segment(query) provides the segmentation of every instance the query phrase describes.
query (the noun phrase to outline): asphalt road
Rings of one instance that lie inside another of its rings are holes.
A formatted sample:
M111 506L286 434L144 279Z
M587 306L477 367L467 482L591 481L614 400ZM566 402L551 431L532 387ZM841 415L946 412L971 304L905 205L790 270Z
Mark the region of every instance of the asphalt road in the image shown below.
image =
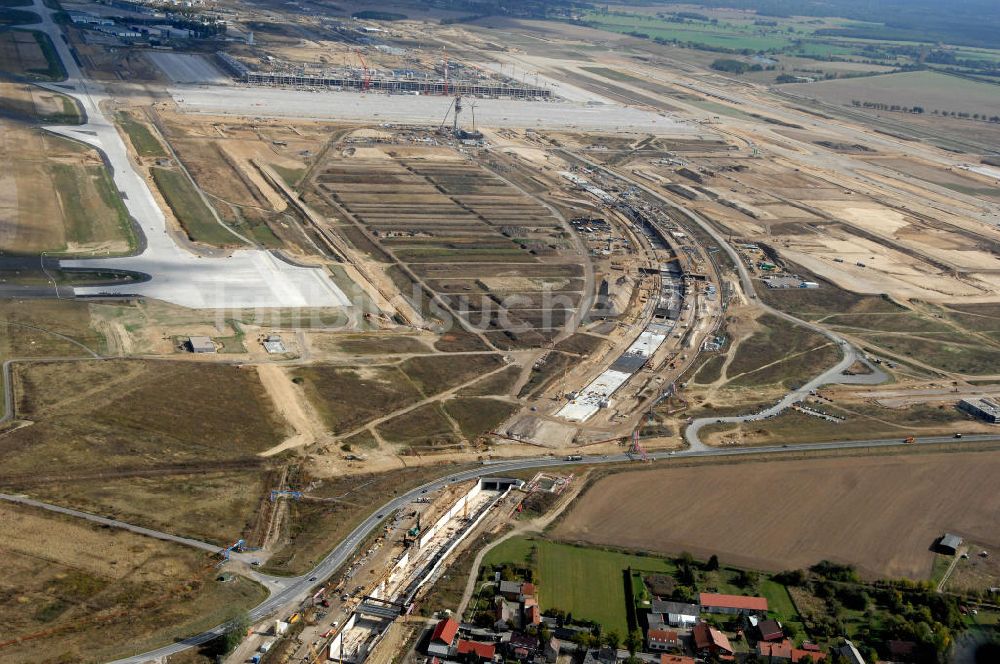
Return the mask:
M766 419L779 414L789 407L806 399L812 391L826 384L841 383L877 385L885 381L887 377L881 370L867 363L860 352L837 334L812 322L803 320L765 304L757 296L752 276L738 253L708 221L696 213L674 203L643 183L627 178L605 167L575 153L567 153L572 157L587 164L591 168L639 188L662 204L681 213L705 232L725 251L736 267L743 291L750 302L764 311L798 326L803 326L829 339L839 347L842 357L837 363L798 388L789 392L773 405L759 411L745 415L721 417L708 417L696 419L687 427L684 434L685 440L691 451L706 451L710 449L699 437L699 431L705 426L717 423L739 423ZM870 374L846 376L843 372L859 361L864 362L872 370Z
M314 577L323 580L330 576L350 558L369 534L376 529L384 518L423 495L452 483L528 469L618 463L633 461L627 454L588 456L575 461L549 457L508 461L488 464L449 475L416 488L389 501L372 513L344 540L337 545L313 570L301 576L287 579L286 584L250 612L251 620L258 621L281 610L290 611L302 600L311 594L317 583L308 580ZM652 462L662 462L677 458L734 457L761 454L783 454L811 451L891 447L905 445L900 438L863 441L843 441L749 448L713 448L653 453L648 456ZM143 654L119 660L112 664L138 664L178 653L190 647L202 644L224 633L226 625L220 625L214 629ZM977 442L1000 441L1000 434L966 435L962 442L970 445ZM916 438L915 446L941 443L956 442L951 436Z
M29 506L63 514L100 524L130 531L138 534L216 553L220 551L221 547L208 543L150 529L109 518L99 516L94 514L37 501L23 496L0 493L0 500Z

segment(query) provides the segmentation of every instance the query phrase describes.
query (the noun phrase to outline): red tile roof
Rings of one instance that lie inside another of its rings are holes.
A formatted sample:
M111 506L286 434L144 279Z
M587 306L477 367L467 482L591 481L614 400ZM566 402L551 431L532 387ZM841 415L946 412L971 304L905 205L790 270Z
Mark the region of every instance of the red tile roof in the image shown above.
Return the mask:
M825 658L826 654L822 652L807 650L806 649L792 648L792 662L797 663L805 657L807 656L811 657L813 662L816 663L823 661Z
M699 598L699 604L703 607L718 607L742 610L759 611L768 611L768 605L767 599L762 597L754 597L708 593L700 593Z
M473 641L468 641L459 639L457 647L457 653L462 654L475 653L479 658L483 659L492 660L495 654L496 648L495 644L477 642Z
M727 636L707 623L702 622L695 625L693 632L696 648L700 650L708 648L732 654L733 650Z
M788 659L795 664L808 655L816 662L822 661L825 657L825 653L814 650L795 648L790 640L787 639L777 643L762 642L758 643L758 651L761 656Z
M443 643L450 646L454 640L459 628L459 623L452 618L447 618L440 621L436 626L432 634L431 641Z
M678 640L678 635L677 631L656 629L650 629L647 634L649 642L676 643Z
M695 659L691 657L669 654L662 654L661 657L660 664L695 664Z
M770 657L786 659L791 659L792 651L792 644L786 640L779 642L760 642L758 645L758 652L763 657Z
M521 594L526 595L534 595L536 590L534 584L526 582L521 585Z
M531 624L536 625L541 624L541 613L539 608L536 604L536 606L532 606L527 609L527 614L528 620Z

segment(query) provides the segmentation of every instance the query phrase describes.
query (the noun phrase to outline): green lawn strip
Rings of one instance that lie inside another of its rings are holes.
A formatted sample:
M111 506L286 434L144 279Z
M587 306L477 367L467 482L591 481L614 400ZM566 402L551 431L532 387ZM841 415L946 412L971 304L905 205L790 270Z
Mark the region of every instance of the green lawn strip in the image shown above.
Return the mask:
M102 166L88 169L93 177L93 184L104 203L115 212L119 230L128 243L130 253L136 249L138 241L127 209L106 168Z
M119 123L125 131L134 148L141 157L162 158L168 156L159 140L154 136L147 126L125 113L118 113L118 119Z
M293 168L285 167L274 164L270 164L270 166L284 181L289 188L294 188L299 181L306 172L307 168Z
M210 210L185 175L178 171L152 167L151 172L156 184L167 203L191 240L217 246L230 246L239 243L239 239L218 223Z

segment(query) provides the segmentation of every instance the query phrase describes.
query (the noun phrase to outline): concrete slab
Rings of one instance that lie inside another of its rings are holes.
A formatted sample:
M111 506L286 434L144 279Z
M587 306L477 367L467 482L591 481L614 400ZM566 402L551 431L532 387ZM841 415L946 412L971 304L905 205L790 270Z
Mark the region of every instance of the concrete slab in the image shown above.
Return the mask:
M326 90L318 91L238 86L226 87L190 86L173 86L168 91L183 111L209 114L260 117L292 117L305 119L429 125L438 126L453 100L449 97L376 94ZM642 132L664 135L691 136L701 131L700 127L666 115L612 103L590 103L567 101L537 101L506 99L475 99L476 125L499 128L531 128ZM471 114L462 121L471 123Z
M146 274L152 277L146 282L120 286L76 287L73 292L78 295L118 294L146 296L197 309L275 308L319 308L349 306L348 298L321 269L294 266L265 251L252 249L238 250L225 257L206 257L195 255L177 244L167 231L166 220L146 182L130 162L123 139L100 106L111 99L101 84L85 79L50 11L38 0L31 7L43 21L31 27L49 34L67 72L67 81L43 86L77 99L86 115L87 123L80 126L48 126L45 130L88 144L101 152L128 211L143 233L146 246L138 256L117 258L62 260L59 265L66 267L127 270Z
M232 79L224 74L207 59L201 55L160 51L147 53L148 58L174 83L189 83L223 85L231 83Z

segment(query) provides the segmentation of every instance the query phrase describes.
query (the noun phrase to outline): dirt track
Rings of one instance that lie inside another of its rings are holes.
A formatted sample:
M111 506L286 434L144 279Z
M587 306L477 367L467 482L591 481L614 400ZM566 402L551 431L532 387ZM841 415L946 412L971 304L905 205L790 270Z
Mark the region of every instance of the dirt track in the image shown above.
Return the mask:
M596 482L556 528L554 534L561 539L672 553L686 550L704 558L716 552L724 562L775 570L809 566L824 558L856 564L865 574L928 579L933 557L929 547L945 530L991 546L1000 545L997 517L1000 512L1000 496L994 485L1000 466L1000 452L961 454L863 458L840 458L663 469L614 475Z

